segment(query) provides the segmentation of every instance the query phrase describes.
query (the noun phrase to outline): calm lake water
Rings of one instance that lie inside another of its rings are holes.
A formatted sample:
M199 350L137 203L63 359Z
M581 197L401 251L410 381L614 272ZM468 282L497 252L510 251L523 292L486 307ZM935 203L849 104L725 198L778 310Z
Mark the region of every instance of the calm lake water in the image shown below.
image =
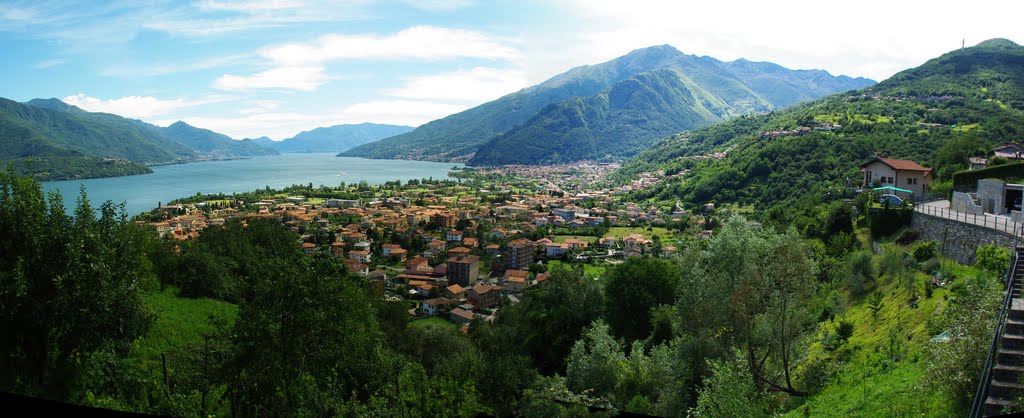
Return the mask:
M350 184L365 180L371 184L381 184L388 181L430 178L446 178L451 168L458 164L399 160L374 160L358 158L336 157L334 153L322 154L288 154L227 161L216 161L153 167L154 174L107 178L45 182L42 184L44 191L59 189L67 206L73 206L81 185L85 186L90 203L97 208L103 201L125 202L129 216L155 208L160 201L165 203L176 198L191 196L199 192L206 194L244 192L266 187L279 188L297 184L336 186L343 182Z

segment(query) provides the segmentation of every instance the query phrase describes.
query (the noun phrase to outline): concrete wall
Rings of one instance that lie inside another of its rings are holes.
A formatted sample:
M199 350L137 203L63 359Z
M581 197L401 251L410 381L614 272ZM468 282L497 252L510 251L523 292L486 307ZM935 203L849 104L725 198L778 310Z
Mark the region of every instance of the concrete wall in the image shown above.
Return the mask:
M985 179L978 181L977 197L984 211L988 213L1000 214L1004 213L1005 203L1005 182L994 179Z
M959 192L954 191L950 205L950 209L960 212L981 215L983 211L982 207L975 203L971 195L967 193Z
M1015 240L1012 235L998 231L992 229L928 215L918 212L914 212L911 227L920 232L920 239L935 241L939 243L940 250L944 255L961 263L972 264L974 263L976 249L984 244L993 243L1011 250ZM943 247L944 237L946 242Z

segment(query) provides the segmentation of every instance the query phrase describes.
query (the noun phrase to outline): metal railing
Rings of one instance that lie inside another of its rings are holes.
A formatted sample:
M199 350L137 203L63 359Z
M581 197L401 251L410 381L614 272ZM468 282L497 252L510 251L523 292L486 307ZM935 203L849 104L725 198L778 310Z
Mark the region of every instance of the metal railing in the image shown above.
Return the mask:
M929 215L971 224L988 228L1007 233L1016 236L1021 236L1020 224L1009 217L1001 216L996 216L984 213L979 215L965 212L956 211L948 208L920 204L914 206L914 211Z
M1016 239L1015 237L1014 254L1007 274L1006 283L1006 293L998 316L996 328L993 338L982 372L969 414L970 418L980 417L984 416L984 409L988 391L992 377L992 370L1003 335L1006 320L1012 303L1014 282L1015 278L1019 254L1016 245Z

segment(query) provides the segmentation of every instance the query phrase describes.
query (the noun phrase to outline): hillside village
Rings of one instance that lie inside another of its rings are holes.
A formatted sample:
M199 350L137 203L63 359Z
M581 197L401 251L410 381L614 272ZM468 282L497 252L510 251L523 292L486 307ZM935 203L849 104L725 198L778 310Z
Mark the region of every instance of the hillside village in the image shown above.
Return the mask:
M309 198L298 189L257 199L249 197L188 199L154 208L144 222L165 238L181 241L198 239L204 229L238 219L270 218L282 222L301 237L297 244L307 256L328 256L340 261L348 271L367 277L378 297L409 300L410 314L418 317L441 316L466 328L474 317L494 318L495 310L503 304L518 302L527 288L544 285L551 263L585 266L593 280L600 280L606 266L622 263L622 259L645 256L672 257L684 224L691 238L710 238L712 232L701 229L706 217L679 210L667 213L658 208L618 202L614 196L631 188L613 190L593 186L614 168L583 164L552 167L509 167L469 173L467 182L427 181L379 187L355 186L315 192L319 195L347 195L343 198ZM500 177L504 182L482 181ZM350 195L354 187L360 197ZM586 175L572 174L581 169Z

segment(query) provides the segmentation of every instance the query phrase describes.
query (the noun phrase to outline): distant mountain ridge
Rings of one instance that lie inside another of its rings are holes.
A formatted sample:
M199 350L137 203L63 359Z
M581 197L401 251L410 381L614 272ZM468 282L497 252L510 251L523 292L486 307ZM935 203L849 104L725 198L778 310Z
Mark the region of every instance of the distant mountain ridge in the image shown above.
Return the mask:
M609 153L619 156L634 154L648 144L668 133L707 125L736 115L779 108L827 94L872 85L873 81L861 78L834 77L821 70L789 70L774 64L739 60L730 62L684 54L667 44L634 51L622 57L600 64L577 67L539 84L468 110L426 124L410 132L352 149L341 155L375 158L397 158L445 161L468 161L472 164L545 163L602 157Z
M949 181L952 173L967 168L969 157L987 155L993 147L1006 142L1017 141L1024 130L1024 47L1005 39L992 39L971 47L952 51L900 72L874 86L833 95L763 115L736 118L679 136L666 137L624 164L614 177L624 183L643 173L663 173L666 178L653 187L632 193L628 199L673 206L678 201L693 205L709 202L719 204L741 202L765 208L781 203L784 214L800 199L820 198L860 183L859 165L879 152L891 158L909 159L933 169L937 180ZM769 135L776 132L788 132L783 135ZM812 128L796 133L800 127Z
M0 97L0 162L12 162L20 172L32 171L40 180L74 178L101 177L151 172L147 165L276 154L273 150L262 147L251 141L236 141L215 132L190 126L181 122L165 128L111 114L89 112L54 99L35 99L23 104Z
M275 155L279 153L273 149L265 147L252 140L235 140L227 136L210 130L194 127L182 121L179 121L165 128L153 127L167 137L213 158L226 158L269 155Z
M396 125L364 123L360 124L345 124L326 127L321 127L308 131L304 131L291 138L280 141L274 141L265 137L257 139L256 143L262 146L271 148L282 153L298 153L343 152L360 145L408 132L414 129L413 127Z

